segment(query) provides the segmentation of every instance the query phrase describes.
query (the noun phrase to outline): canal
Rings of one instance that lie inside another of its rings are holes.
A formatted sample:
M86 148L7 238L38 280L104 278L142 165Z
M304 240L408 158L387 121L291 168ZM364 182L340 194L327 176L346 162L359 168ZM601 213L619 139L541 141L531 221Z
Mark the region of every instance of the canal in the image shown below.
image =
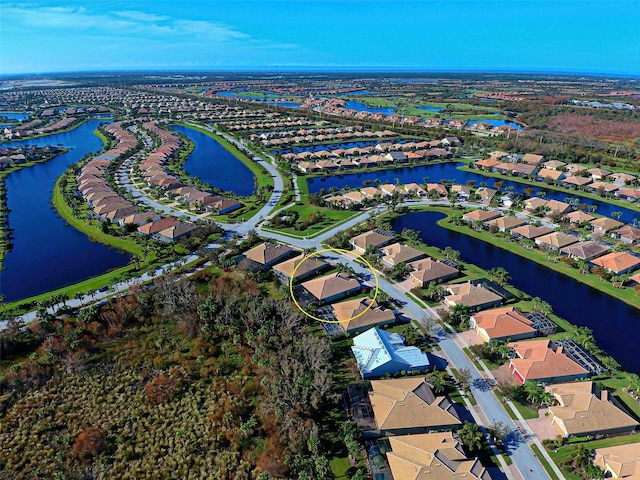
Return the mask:
M338 190L346 187L359 188L365 186L365 181L369 182L392 183L399 182L403 184L414 182L422 184L428 182L436 183L444 180L454 183L465 184L469 181L474 181L476 187L485 184L489 187L494 187L496 181L500 181L502 185L501 190L512 188L514 192L524 195L524 191L529 185L508 180L484 176L479 173L462 171L457 168L463 163L447 162L449 163L430 164L411 167L405 167L367 172L355 173L325 177L312 177L307 180L310 193L320 193L321 189L326 192L333 187ZM578 191L571 194L537 186L532 188L534 197L542 192L546 199L554 199L565 202L569 198L578 198L580 202L596 208L596 213L610 217L613 212L622 212L620 220L630 224L636 219L640 219L640 212L614 205L608 203L579 196Z
M199 178L214 187L243 196L250 196L255 192L256 184L256 178L249 168L213 138L197 130L183 126L175 125L171 127L194 142L195 148L188 158L184 165L184 169L190 176Z
M5 301L9 302L36 295L75 283L127 264L130 259L129 255L91 240L87 235L76 230L59 217L50 202L55 181L69 165L78 161L87 153L97 152L102 149L102 141L92 133L103 121L91 120L68 132L17 142L8 143L1 146L36 145L60 145L72 149L46 162L28 167L8 175L6 180L9 227L13 230L12 235L13 248L5 257L0 277L0 293L5 296Z
M551 304L555 313L575 325L591 328L598 346L615 358L625 370L640 374L640 363L635 349L640 343L640 311L626 304L560 273L472 237L454 232L439 226L436 222L446 216L441 212L413 212L394 219L391 224L394 231L400 232L406 227L420 232L420 237L425 243L443 249L448 246L460 251L462 259L487 270L496 267L504 267L512 278L509 283L533 297L538 297Z

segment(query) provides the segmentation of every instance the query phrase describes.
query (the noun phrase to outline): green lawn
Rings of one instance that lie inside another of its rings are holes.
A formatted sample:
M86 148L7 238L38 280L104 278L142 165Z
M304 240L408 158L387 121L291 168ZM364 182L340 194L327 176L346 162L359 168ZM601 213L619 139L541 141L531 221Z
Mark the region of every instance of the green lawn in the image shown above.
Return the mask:
M280 227L275 231L297 237L307 237L317 235L327 228L331 228L343 222L356 215L358 215L362 212L347 210L335 210L328 208L299 203L281 212L284 216L294 212L298 214L298 220L295 224L300 225L310 216L318 213L322 215L323 221L314 224L303 230L296 230L296 226L290 227Z
M577 442L562 446L555 451L549 450L548 452L553 461L559 466L563 463L569 462L573 459L580 444L583 444L589 448L594 449L614 446L640 442L640 434L633 435L626 435L585 442ZM567 480L581 480L582 477L574 473L563 472Z
M536 457L540 462L551 479L552 480L559 480L557 475L553 469L536 444L531 444L531 448L533 452Z

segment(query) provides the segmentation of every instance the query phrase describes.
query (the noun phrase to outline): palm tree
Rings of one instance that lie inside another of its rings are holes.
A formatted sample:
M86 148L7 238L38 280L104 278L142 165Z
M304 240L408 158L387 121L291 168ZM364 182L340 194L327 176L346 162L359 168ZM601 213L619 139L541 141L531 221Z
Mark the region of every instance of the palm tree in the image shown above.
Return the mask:
M489 272L490 278L494 281L499 285L502 286L510 280L511 278L507 270L502 267L493 267Z
M584 444L580 444L577 448L573 457L573 461L575 466L580 468L584 468L588 466L591 462L591 457L592 453L591 449Z
M484 435L476 423L465 421L462 427L459 432L460 439L467 449L471 452L478 452L482 447L484 440Z
M534 311L536 311L542 314L543 315L547 316L552 313L552 307L549 303L544 301L538 297L534 297L532 300L532 304Z
M432 280L428 285L426 293L429 298L433 301L438 301L444 294L444 288L436 282Z

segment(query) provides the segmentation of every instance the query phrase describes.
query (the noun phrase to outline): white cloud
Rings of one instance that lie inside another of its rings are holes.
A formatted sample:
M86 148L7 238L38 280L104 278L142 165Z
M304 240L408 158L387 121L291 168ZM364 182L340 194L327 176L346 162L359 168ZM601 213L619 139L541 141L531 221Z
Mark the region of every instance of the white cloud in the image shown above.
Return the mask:
M93 13L84 7L27 7L22 4L14 4L2 6L3 27L10 24L41 29L46 29L97 33L132 36L132 34L165 40L169 37L196 37L213 42L253 41L252 37L220 22L187 20L137 11L120 11L105 13Z
M152 14L136 11L117 11L112 13L119 17L136 21L143 22L159 22L164 21L170 19L170 17Z

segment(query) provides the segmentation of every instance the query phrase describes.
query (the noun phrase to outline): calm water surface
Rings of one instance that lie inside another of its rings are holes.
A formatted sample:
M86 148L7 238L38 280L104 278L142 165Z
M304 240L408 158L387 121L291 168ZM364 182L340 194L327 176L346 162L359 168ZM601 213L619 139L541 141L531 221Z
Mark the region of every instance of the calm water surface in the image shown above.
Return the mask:
M9 118L9 119L22 120L29 117L30 115L29 113L17 112L6 112L0 111L0 116L3 116Z
M185 163L184 168L190 176L197 177L214 187L218 187L226 191L232 192L238 195L247 196L254 194L256 177L245 165L213 138L194 129L182 126L172 126L175 130L189 137L195 143L195 148Z
M75 283L127 264L130 259L129 255L90 240L88 236L65 224L64 220L56 216L56 212L49 203L55 181L69 165L78 161L87 153L99 151L102 147L101 141L92 133L101 122L92 120L69 132L2 145L8 146L25 145L64 145L72 150L45 163L35 165L8 175L6 182L9 213L9 225L13 232L13 248L4 259L4 270L0 271L0 291L8 302L42 293Z
M636 349L640 343L640 311L626 304L559 273L472 237L450 231L435 224L445 215L437 212L416 212L399 217L392 222L392 228L397 232L401 232L403 228L409 228L420 232L421 239L426 243L442 249L448 246L460 251L462 259L488 270L494 267L504 267L512 277L511 284L533 297L539 297L552 305L554 312L575 325L588 327L593 330L597 345L614 357L626 370L640 374L640 361Z

